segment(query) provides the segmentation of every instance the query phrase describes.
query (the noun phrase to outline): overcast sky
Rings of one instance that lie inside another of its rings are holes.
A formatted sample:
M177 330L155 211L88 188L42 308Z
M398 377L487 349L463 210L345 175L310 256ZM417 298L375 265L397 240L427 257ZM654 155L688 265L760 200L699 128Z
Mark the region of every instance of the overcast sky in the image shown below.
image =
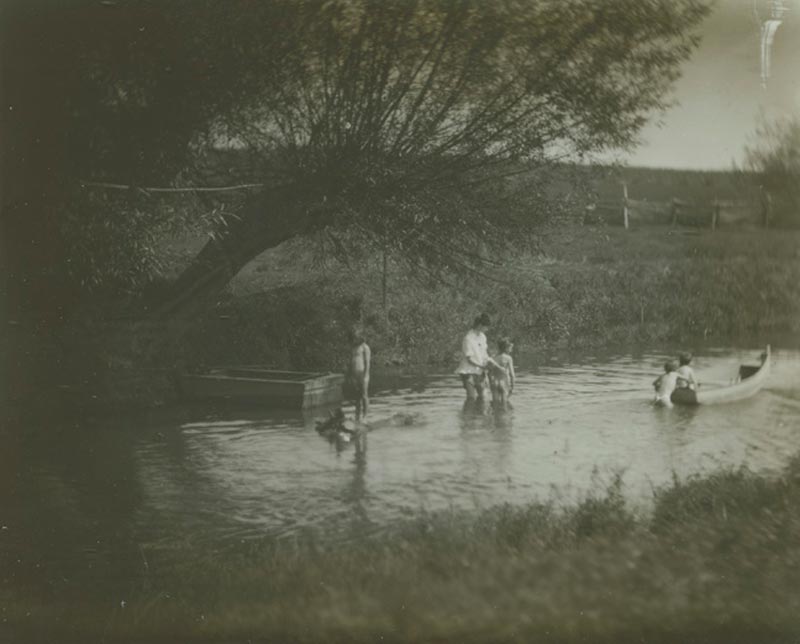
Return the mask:
M679 103L662 116L660 126L654 123L642 132L642 145L626 158L631 165L685 168L730 168L734 160L741 161L745 144L752 135L760 110L770 117L793 115L800 116L800 0L786 0L790 9L776 35L773 49L772 76L766 89L762 89L760 77L760 38L759 25L754 14L754 4L762 20L769 16L768 4L762 0L717 0L716 8L702 28L703 41L691 60L684 65L683 76L675 86L674 97Z

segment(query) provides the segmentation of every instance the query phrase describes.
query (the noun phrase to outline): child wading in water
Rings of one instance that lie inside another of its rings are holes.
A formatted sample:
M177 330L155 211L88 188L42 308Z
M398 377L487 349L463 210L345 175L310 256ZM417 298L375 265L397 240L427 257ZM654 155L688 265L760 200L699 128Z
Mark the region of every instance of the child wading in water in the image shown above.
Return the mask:
M664 365L664 369L665 373L658 377L653 383L655 391L655 395L654 404L672 408L671 395L676 387L678 378L677 369L677 363L674 361L667 361Z
M515 374L512 354L514 344L507 338L503 338L498 343L498 348L500 352L494 359L489 361L489 374L491 390L494 403L504 408L507 406L509 397L513 391L515 383Z
M349 397L355 401L355 415L357 421L365 417L368 410L369 400L368 394L370 373L371 351L363 336L363 332L358 328L352 328L350 334L350 354L347 372L347 383L349 390Z

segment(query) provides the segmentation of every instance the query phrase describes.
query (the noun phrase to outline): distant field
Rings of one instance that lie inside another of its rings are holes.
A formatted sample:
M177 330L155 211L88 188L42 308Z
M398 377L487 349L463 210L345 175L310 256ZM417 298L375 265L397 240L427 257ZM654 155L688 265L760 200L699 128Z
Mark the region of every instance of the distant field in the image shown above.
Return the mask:
M626 231L616 227L590 226L545 228L537 237L534 247L530 250L490 255L493 259L506 263L501 275L511 278L518 271L556 271L555 261L565 269L572 264L613 264L626 265L633 262L649 264L666 264L699 259L725 261L743 260L785 262L788 270L796 262L800 262L800 231L770 230L722 231L715 232L685 228L638 228ZM361 271L374 269L379 257L357 262L349 268L330 260L320 263L322 258L315 256L313 246L307 242L299 240L265 252L245 267L230 284L231 293L238 296L251 294L281 286L301 284L334 273L343 278L362 278Z
M669 201L676 198L690 203L709 204L715 200L757 199L757 190L746 174L732 171L702 171L632 167L621 169L596 170L600 176L594 180L595 189L600 199L620 198L622 181L627 182L629 197L633 199L656 201Z

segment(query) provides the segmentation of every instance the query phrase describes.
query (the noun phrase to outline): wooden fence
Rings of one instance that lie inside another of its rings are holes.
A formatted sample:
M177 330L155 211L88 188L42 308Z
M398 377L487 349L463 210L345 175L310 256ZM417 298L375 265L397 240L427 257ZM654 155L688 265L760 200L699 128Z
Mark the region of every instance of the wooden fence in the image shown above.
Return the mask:
M660 201L640 200L629 198L625 183L620 200L598 201L587 205L583 223L604 223L608 225L618 225L627 228L634 226L684 226L713 229L724 228L767 227L769 222L769 202L757 203L750 201L722 200L718 199L708 203L692 203L675 198L670 201Z

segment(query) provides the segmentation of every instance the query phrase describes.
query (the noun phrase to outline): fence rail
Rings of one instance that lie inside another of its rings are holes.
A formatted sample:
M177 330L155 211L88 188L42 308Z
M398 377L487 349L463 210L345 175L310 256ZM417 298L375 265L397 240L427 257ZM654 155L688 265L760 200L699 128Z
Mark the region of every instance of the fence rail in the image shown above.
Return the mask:
M586 206L583 223L604 223L610 225L619 225L628 228L632 226L648 226L652 225L706 227L715 230L719 227L767 227L769 223L769 203L754 203L750 201L718 200L708 203L694 203L675 198L669 201L653 201L628 198L626 190L620 200L599 200Z

